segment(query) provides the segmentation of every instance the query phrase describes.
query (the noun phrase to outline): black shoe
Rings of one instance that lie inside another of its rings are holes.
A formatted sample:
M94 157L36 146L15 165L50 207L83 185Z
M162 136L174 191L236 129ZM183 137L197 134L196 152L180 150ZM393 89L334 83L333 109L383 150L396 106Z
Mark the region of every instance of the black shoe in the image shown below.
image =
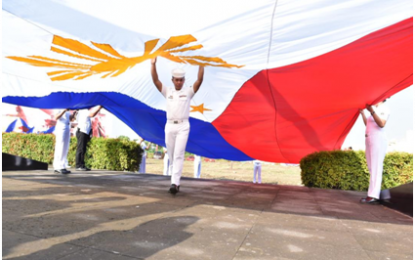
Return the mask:
M61 172L63 174L69 174L72 172L66 169L62 169Z
M368 204L375 205L380 204L379 200L376 200L378 199L367 197L369 198L362 198L360 201L360 203L364 204Z
M171 193L173 195L177 194L179 192L180 186L175 186L177 185L173 184L170 186L169 193Z
M75 170L80 171L88 171L91 170L85 167L80 167Z
M56 173L67 174L71 173L71 172L65 169L62 169L58 170L53 171Z

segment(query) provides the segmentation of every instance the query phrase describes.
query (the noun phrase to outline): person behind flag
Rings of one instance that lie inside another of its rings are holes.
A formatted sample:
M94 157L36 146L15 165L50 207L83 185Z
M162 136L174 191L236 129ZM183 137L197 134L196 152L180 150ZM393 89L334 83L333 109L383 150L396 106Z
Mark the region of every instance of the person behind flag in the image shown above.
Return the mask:
M253 162L254 166L253 183L256 183L261 184L262 180L261 179L261 172L262 168L261 161L258 160L254 160Z
M167 150L164 146L163 149L164 156L163 160L164 164L163 175L168 176L172 175L171 174L169 170L169 157L167 151Z
M360 202L367 204L379 204L379 199L381 188L383 168L383 163L387 149L387 138L385 132L385 126L390 114L389 109L383 104L387 101L385 100L373 106L366 105L366 108L370 115L365 115L364 110L359 110L366 127L365 136L366 152L365 150L367 163L370 175L368 194L366 198L362 198Z
M70 137L74 135L72 129L73 127L74 129L77 125L77 123L76 122L72 122L74 123L71 123L71 128L70 133L69 132ZM72 117L71 122L74 121L77 119L76 117L78 113L78 110L75 110L72 115ZM68 168L72 168L71 164L70 166L68 160L66 157L65 163L65 167L66 169Z
M92 132L92 128L91 117L96 116L99 112L103 106L100 105L90 111L89 109L83 109L79 111L78 116L78 128L76 134L77 139L76 162L76 170L81 171L89 171L90 169L85 166L84 158L86 153L87 147L88 142L90 141Z
M55 147L53 167L55 172L63 174L67 174L72 173L66 169L67 165L67 155L69 150L70 138L70 122L76 118L77 110L71 115L68 108L63 110L59 110L54 116L54 120L56 120L55 131L54 130L55 138Z
M201 172L201 156L195 154L194 157L194 178L200 178Z
M147 146L143 138L140 142L140 146L143 150L141 163L139 169L139 173L146 173L146 162L147 154L146 149L147 151L150 147L150 145Z
M159 80L156 68L157 57L151 60L151 74L153 82L156 87L167 100L167 109L166 107L167 122L165 126L165 140L170 161L171 177L171 184L169 192L174 195L179 192L180 186L180 182L183 166L185 151L190 129L189 119L190 109L190 102L192 98L199 89L203 81L204 70L204 66L199 66L198 75L197 79L192 87L183 87L185 80L185 71L181 69L174 69L172 72L172 82L175 88L168 87L161 83Z

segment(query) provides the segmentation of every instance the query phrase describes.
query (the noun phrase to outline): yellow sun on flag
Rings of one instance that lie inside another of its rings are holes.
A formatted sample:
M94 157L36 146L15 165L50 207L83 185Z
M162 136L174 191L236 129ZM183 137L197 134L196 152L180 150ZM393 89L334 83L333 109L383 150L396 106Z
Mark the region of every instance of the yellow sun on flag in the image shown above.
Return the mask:
M120 75L137 64L149 59L159 56L178 63L187 63L192 65L196 65L231 68L240 68L244 65L238 65L230 64L218 57L190 56L174 55L177 53L188 51L192 51L203 48L201 44L185 47L184 46L198 40L191 35L184 35L171 37L157 50L153 51L160 39L156 39L145 42L144 53L142 56L134 57L126 57L119 54L110 44L91 43L96 49L86 45L76 40L61 37L54 34L52 43L56 46L51 46L51 51L76 58L96 62L94 65L70 62L62 60L53 59L46 57L33 55L26 57L8 56L7 58L21 62L27 63L33 66L48 67L58 68L59 70L52 71L47 73L52 81L59 81L72 79L77 80L81 80L94 75L102 75L101 78L111 77L115 77Z
M200 104L202 105L196 106L191 106L192 110L189 112L201 112L199 113L204 114L204 111L213 111L210 109L204 108L204 103Z

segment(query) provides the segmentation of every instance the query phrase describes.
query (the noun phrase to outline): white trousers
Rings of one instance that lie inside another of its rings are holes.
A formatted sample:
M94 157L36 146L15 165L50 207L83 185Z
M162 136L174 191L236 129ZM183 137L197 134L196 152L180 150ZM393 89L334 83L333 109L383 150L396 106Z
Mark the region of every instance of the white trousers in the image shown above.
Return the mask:
M379 199L381 188L383 168L383 162L386 154L387 148L387 138L383 135L376 134L374 135L369 135L366 139L366 158L368 167L370 174L370 180L368 192L368 196L374 198Z
M164 156L163 162L164 162L163 176L164 175L168 176L170 175L169 168L169 157L167 153Z
M201 160L199 159L200 160L195 160L194 163L194 178L200 178L201 172Z
M55 132L55 146L54 159L53 166L55 170L67 169L66 168L67 160L67 156L69 148L70 140L70 129L60 130L62 129L57 129Z
M140 163L139 173L146 173L146 157L144 154L142 157L141 165Z
M176 185L180 185L180 180L182 172L185 153L185 149L187 144L190 128L189 122L184 122L179 124L166 123L165 130L165 134L166 146L170 164L169 167L169 171L171 175L171 183Z
M253 183L256 183L257 182L256 180L258 179L258 183L261 183L262 179L261 181L261 173L262 165L254 165L254 172L253 179Z

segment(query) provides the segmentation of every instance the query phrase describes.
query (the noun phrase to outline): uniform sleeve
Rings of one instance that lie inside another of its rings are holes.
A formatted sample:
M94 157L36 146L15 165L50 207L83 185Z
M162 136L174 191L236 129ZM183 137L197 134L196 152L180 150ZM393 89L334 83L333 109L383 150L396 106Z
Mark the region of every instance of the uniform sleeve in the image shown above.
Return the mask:
M89 110L87 109L83 109L79 111L78 116L78 122L81 123L85 122L87 117L87 114L89 114Z
M191 99L195 94L194 89L192 84L188 91L188 94Z
M79 110L76 118L76 122L79 124L81 121L82 114L82 110Z
M379 110L378 115L382 120L388 121L388 120L390 113L389 109L387 107L383 107L383 108Z
M163 84L162 83L162 88L161 92L162 94L166 99L167 96L167 87Z

